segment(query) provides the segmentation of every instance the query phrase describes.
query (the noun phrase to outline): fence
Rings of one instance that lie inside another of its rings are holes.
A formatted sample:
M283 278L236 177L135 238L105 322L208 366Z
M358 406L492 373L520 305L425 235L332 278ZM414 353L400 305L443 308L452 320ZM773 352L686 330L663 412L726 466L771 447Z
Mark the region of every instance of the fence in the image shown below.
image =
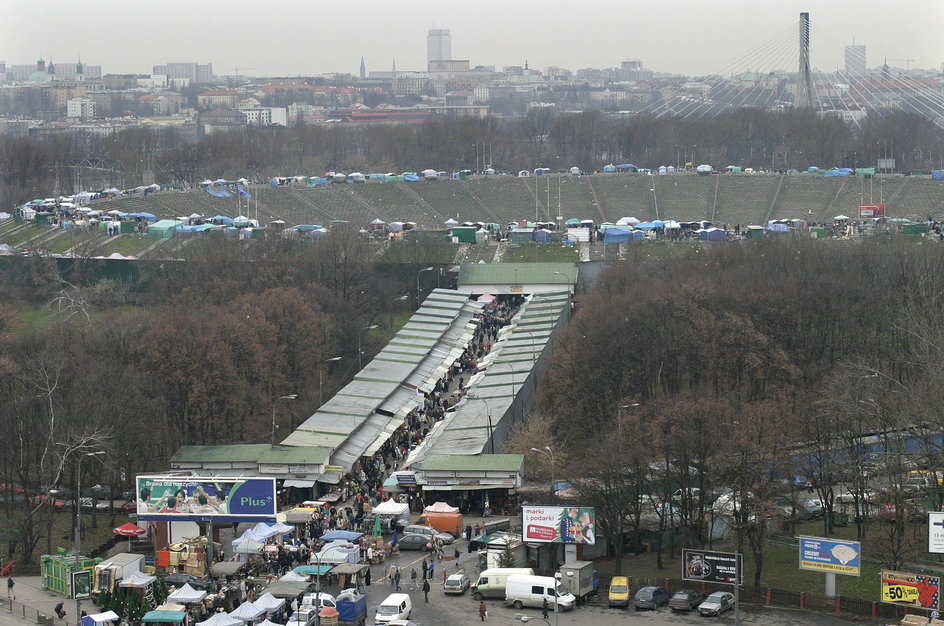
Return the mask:
M9 598L2 598L0 601L0 614L8 614L25 619L25 623L47 626L77 626L75 622L71 622L65 619L59 619L53 614L47 613L36 609Z
M830 613L864 617L898 620L909 613L909 608L857 598L839 596L831 598L823 595L799 592L771 587L758 587L742 586L739 590L740 601L747 604L804 609L820 613ZM630 588L632 593L645 586L661 586L671 593L684 589L694 589L704 594L709 594L715 591L733 591L732 587L725 585L718 585L668 578L658 579L630 577ZM911 610L911 613L926 614L923 610Z

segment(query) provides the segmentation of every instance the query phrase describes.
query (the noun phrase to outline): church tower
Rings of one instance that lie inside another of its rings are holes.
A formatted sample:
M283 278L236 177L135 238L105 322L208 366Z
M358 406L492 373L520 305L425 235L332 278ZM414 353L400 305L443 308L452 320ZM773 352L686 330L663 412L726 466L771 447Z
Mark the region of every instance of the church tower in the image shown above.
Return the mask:
M360 63L360 78L365 80L366 76L366 68L365 61L363 55L362 55Z

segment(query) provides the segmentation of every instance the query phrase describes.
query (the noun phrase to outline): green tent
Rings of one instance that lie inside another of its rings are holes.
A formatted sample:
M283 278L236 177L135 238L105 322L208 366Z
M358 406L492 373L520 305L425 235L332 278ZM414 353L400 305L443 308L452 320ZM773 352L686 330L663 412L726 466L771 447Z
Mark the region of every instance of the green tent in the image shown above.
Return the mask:
M572 218L570 219L569 219L564 222L564 226L569 227L579 227L580 225L580 220L576 218Z
M160 220L160 221L150 224L147 229L148 237L153 239L166 238L173 238L175 235L175 226L186 223L180 220Z

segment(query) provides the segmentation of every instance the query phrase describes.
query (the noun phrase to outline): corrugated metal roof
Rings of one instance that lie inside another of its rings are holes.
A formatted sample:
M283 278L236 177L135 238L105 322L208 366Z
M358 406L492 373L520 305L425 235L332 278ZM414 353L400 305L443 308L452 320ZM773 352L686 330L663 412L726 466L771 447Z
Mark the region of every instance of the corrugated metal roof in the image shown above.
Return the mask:
M518 454L482 454L478 455L434 455L427 457L422 467L423 471L519 471L522 467L524 460L524 455Z
M416 389L429 391L446 367L459 357L474 333L473 317L484 306L469 300L467 295L450 290L436 289L426 299L421 307L381 352L358 373L355 378L282 442L287 445L327 446L334 449L330 456L332 465L341 465L349 469L359 457L379 448L403 421L406 414L421 403Z
M460 267L458 279L458 285L525 284L562 284L571 285L577 282L577 265L570 263L481 263L479 264L465 264Z
M171 458L171 462L256 462L261 455L270 450L270 444L235 444L233 445L193 445L181 446Z
M275 464L282 463L290 463L318 465L326 463L333 448L318 446L283 446L279 445L266 451L259 458L259 463Z

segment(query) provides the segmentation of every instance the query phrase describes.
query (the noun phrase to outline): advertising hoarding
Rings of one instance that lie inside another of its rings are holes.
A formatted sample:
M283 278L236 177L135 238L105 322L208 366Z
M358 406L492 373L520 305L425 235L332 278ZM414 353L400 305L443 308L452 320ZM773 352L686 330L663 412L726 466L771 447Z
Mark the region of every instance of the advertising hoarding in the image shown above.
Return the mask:
M522 526L525 542L577 544L587 544L591 545L595 543L595 508L589 507L527 506L522 506Z
M861 546L860 542L815 537L801 536L799 540L799 568L811 571L859 576L861 575Z
M218 519L222 521L259 521L274 520L276 511L275 478L246 478L242 479L187 476L136 476L137 519L148 521L206 521Z
M929 553L944 553L944 512L929 512L928 528L929 538L929 545L928 549Z
M903 606L931 610L939 610L941 578L933 576L882 570L881 575L881 602Z
M72 596L75 599L85 599L91 597L92 583L92 572L89 570L75 571L70 573Z
M865 204L859 205L859 218L885 217L886 204L882 203L877 203L875 204Z
M738 553L683 549L682 561L683 567L682 579L693 581L735 585L742 582L742 555Z

